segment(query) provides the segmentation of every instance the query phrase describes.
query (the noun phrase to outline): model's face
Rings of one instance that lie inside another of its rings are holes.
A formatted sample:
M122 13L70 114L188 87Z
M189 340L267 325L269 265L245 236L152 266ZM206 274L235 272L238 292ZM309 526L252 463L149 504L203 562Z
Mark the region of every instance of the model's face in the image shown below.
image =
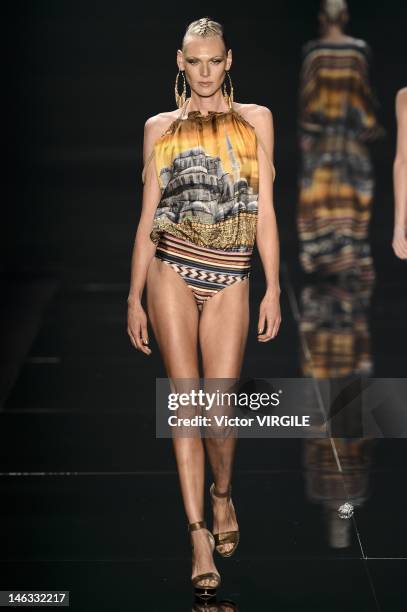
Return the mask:
M177 62L180 70L185 70L186 77L192 91L203 97L208 97L212 95L221 87L224 80L226 70L229 70L232 62L232 55L230 49L227 55L223 41L219 36L205 38L198 36L192 36L185 39L183 51L179 50L177 54Z

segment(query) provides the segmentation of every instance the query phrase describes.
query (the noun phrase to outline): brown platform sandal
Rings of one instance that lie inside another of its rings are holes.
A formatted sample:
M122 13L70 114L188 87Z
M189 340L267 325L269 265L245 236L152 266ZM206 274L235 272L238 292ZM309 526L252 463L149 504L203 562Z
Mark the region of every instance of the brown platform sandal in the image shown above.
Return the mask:
M216 572L208 572L194 576L191 580L197 595L202 599L210 599L216 596L216 590L219 586L221 582L221 576ZM207 529L205 520L188 524L188 529L189 533L196 530L205 529L209 538L211 546L213 552L215 545L215 539L211 532ZM216 582L215 586L201 586L199 583L206 579L215 580ZM191 537L192 551L194 555L194 545Z
M223 557L229 557L233 555L238 545L240 537L240 533L238 529L233 531L223 532L217 533L213 533L214 538L217 552ZM216 491L214 482L210 488L210 493L212 497L224 498L226 497L229 502L233 503L231 499L231 485L229 485L228 490L224 493L220 493ZM234 546L229 550L225 552L220 551L218 547L225 544L234 544Z

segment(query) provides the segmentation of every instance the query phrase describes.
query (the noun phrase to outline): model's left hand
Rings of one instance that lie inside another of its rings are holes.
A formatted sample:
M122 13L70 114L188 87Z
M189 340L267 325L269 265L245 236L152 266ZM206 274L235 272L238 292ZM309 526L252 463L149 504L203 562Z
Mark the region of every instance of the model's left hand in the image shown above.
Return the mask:
M273 290L275 291L267 291L260 305L258 328L258 335L257 337L260 342L266 342L276 337L278 333L281 321L280 302L280 291Z
M407 259L407 240L406 231L403 226L396 226L394 229L392 245L395 255L401 259Z

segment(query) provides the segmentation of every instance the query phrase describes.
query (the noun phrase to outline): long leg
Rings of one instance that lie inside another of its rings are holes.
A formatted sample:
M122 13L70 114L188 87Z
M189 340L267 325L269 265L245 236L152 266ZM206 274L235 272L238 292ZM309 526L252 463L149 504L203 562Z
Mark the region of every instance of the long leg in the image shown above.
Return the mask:
M168 378L176 379L189 379L192 387L195 381L199 381L199 370L197 344L199 314L193 294L182 278L168 265L154 257L147 273L147 308L150 321L163 358ZM189 524L203 519L204 505L204 475L205 463L204 446L200 437L173 437L173 442L184 505ZM195 550L195 575L209 571L216 571L207 539L203 530L192 532ZM213 586L211 580L207 579L201 586Z
M205 379L230 379L237 380L240 375L247 338L249 322L249 278L222 290L212 298L205 303L199 327L199 336L202 353L204 375ZM221 435L214 437L206 437L205 442L216 488L220 492L225 492L231 482L236 442L236 435ZM237 524L233 506L225 503L225 499L214 498L214 532L233 530L237 528ZM231 548L232 544L226 544L219 549L225 552ZM229 385L232 381L223 381ZM223 384L220 380L219 387Z

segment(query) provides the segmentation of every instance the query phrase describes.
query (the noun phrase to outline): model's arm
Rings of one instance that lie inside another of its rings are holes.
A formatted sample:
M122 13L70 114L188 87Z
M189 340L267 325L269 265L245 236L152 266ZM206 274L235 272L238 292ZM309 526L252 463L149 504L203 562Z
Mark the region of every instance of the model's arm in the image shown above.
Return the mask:
M151 349L146 346L148 342L147 317L141 302L149 265L155 253L156 246L149 237L151 233L155 212L161 196L156 171L155 164L153 158L146 169L145 174L141 214L135 237L131 265L131 273L130 288L128 298L128 326L127 330L131 341L134 347L147 354L151 354ZM146 163L156 140L161 135L163 126L161 116L156 116L149 119L145 125L144 134L143 158Z
M258 216L256 239L256 243L263 267L266 280L266 293L260 305L258 328L258 340L264 342L268 341L277 335L281 321L280 306L279 261L279 240L275 213L273 203L273 174L274 138L273 119L272 114L268 108L260 106L253 111L250 120L262 142L264 146L258 146L259 183Z
M396 155L393 168L394 189L395 201L394 232L392 245L395 253L400 259L407 259L407 153L407 87L398 92L396 99L397 137L397 144Z

